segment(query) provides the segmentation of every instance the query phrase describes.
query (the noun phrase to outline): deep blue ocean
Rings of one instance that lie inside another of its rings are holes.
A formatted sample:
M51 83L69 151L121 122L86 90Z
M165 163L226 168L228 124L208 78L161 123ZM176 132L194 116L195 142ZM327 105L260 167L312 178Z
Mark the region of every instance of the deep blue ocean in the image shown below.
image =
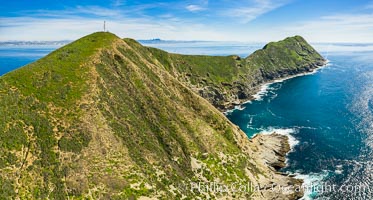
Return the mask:
M41 45L37 46L32 45L28 46L19 45L15 46L4 45L0 45L0 75L2 75L8 72L35 61L40 58L46 55L57 48L61 46L59 45Z
M373 44L315 44L316 49L330 61L328 65L311 74L280 81L263 86L261 92L256 95L256 99L226 113L227 117L236 124L250 137L258 133L265 134L275 132L289 136L292 149L288 156L287 167L281 170L305 179L306 194L305 199L373 199L373 79ZM259 43L219 42L163 42L143 42L143 44L160 48L172 52L190 54L225 55L239 54L243 58L264 45ZM52 51L59 46L0 46L0 75L34 61Z

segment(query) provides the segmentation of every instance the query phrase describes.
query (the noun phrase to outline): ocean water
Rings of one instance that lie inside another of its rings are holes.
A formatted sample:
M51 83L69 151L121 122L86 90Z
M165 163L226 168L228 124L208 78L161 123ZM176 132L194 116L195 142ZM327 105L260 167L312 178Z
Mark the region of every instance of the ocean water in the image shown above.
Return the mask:
M251 53L258 49L263 47L265 44L260 42L256 43L240 42L223 42L201 41L163 41L159 42L147 41L140 41L144 45L149 46L157 48L162 49L169 52L176 53L194 55L210 55L217 56L238 55L244 57L248 56Z
M274 132L289 135L293 150L288 154L287 167L283 171L298 175L299 178L305 178L306 199L373 199L373 155L372 151L373 145L373 51L365 51L363 52L324 52L324 56L328 56L329 64L316 72L305 76L301 76L265 85L256 96L256 100L247 103L227 114L228 118L242 129L250 137L257 133L263 133Z
M57 48L61 46L62 45L32 45L28 46L20 45L14 46L4 45L0 45L0 75L1 75L25 65L35 61L40 58L46 55Z
M287 167L282 170L305 180L304 187L306 194L305 199L373 199L373 171L372 167L373 155L373 44L315 44L314 46L330 61L328 65L311 74L274 82L263 86L261 91L256 95L256 99L241 106L234 110L227 112L226 116L237 125L250 137L258 133L266 134L275 132L289 136L292 149L288 156ZM176 53L216 55L230 55L235 54L245 57L264 45L259 43L189 42L163 42L143 42L143 44L159 48ZM0 49L0 75L36 60L59 46L52 46L4 47L3 45Z

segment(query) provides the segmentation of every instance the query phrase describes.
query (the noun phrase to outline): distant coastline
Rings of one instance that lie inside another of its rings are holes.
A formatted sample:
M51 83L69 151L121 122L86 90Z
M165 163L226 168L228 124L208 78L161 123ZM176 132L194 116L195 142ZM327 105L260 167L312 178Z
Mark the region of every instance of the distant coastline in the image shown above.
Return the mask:
M55 45L62 46L68 44L72 42L71 40L63 40L61 41L6 41L0 42L0 46L34 46L39 46L46 45L44 46Z

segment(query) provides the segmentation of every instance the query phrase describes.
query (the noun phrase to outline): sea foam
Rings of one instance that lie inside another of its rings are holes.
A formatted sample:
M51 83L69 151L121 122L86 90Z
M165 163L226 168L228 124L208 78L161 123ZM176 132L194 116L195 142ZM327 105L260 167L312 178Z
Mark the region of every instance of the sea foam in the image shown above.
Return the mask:
M320 173L316 173L304 174L295 173L295 178L304 180L303 181L302 188L304 191L304 196L300 199L303 200L311 200L315 198L318 195L317 190L319 186L323 184L323 180L328 176L329 172L325 170L324 171Z
M268 92L269 86L273 83L268 83L261 85L261 86L258 92L255 94L253 96L254 99L259 101L263 99L261 98L266 95Z
M299 144L299 142L295 137L290 134L293 134L297 132L297 130L296 129L288 128L278 128L270 127L258 133L261 134L269 134L276 133L278 134L287 136L288 140L291 150L292 152L294 148L297 144Z

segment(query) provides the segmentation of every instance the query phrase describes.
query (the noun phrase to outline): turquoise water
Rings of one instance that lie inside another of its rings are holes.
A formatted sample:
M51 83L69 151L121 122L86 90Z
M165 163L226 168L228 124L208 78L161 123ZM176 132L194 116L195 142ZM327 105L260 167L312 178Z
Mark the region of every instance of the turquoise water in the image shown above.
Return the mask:
M310 75L301 76L268 85L262 91L257 100L244 104L241 108L228 113L227 117L236 124L250 137L259 132L265 133L276 132L291 136L292 151L288 156L288 165L283 171L297 174L297 176L306 180L306 186L317 186L307 193L307 198L356 199L373 199L373 171L372 167L373 153L373 51L365 46L363 51L355 50L353 44L348 44L348 52L343 45L340 51L338 45L333 45L333 52L325 52L328 48L319 45L319 49L330 61L329 65ZM262 44L195 42L163 42L161 43L145 44L178 53L218 55L226 55L237 54L244 57L256 49L261 48ZM0 75L33 61L45 55L58 46L39 47L0 47ZM336 191L322 191L318 186L336 185ZM360 187L361 192L356 190L360 183L371 187Z

